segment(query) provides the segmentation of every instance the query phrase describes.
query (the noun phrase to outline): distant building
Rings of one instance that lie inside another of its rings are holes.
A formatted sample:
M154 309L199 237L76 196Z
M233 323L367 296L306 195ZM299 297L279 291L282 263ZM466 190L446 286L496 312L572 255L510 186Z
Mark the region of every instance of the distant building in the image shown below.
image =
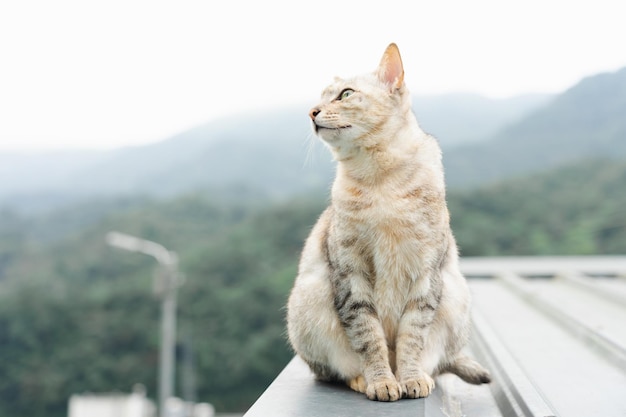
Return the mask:
M132 394L114 393L95 394L91 393L70 396L68 417L157 417L156 407L153 401L147 398L145 388L139 384L134 387ZM185 402L178 398L169 398L166 404L167 415L171 417L213 417L215 413L213 406L207 403L200 403L196 404Z
M156 408L153 402L146 397L145 387L137 384L131 394L116 393L96 394L87 393L87 394L74 395L70 396L68 417L156 417Z

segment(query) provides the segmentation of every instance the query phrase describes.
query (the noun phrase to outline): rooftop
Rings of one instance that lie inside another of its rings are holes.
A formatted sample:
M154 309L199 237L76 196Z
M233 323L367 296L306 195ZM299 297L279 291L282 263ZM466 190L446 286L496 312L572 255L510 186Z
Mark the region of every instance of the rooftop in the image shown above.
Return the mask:
M491 370L494 380L490 385L470 386L451 374L438 377L435 391L426 399L381 403L367 400L365 396L338 385L317 382L305 364L296 356L244 416L249 417L377 416L514 417L558 417L626 416L626 256L610 257L533 257L465 258L460 265L468 279L474 299L473 318L474 332L469 352Z

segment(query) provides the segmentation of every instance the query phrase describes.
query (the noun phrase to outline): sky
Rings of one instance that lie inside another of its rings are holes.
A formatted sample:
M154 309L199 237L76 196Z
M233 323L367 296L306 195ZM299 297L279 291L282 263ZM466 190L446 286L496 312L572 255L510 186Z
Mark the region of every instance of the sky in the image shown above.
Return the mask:
M499 99L527 93L560 93L584 77L603 72L611 72L626 66L626 6L623 0L506 0L370 1L317 0L304 2L271 0L185 1L0 0L0 150L32 151L71 148L84 149L109 149L157 142L198 125L233 114L317 103L321 90L336 76L347 77L375 70L387 44L397 42L404 62L405 80L412 93L422 95L468 92Z

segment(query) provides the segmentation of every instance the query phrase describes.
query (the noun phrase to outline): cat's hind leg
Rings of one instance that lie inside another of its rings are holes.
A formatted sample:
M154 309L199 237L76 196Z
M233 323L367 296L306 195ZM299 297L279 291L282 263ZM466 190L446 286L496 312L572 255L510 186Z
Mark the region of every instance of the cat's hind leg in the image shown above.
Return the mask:
M364 393L364 395L367 391L367 384L363 375L358 375L358 376L347 381L346 382L349 387L353 390L357 392Z
M316 379L320 381L329 382L343 382L343 380L336 371L335 371L327 365L322 363L308 360L306 358L302 358L309 366L309 367L314 374Z
M317 380L326 382L337 383L345 383L350 389L361 393L366 394L367 390L367 382L362 374L352 378L342 378L339 374L329 367L329 366L314 362L307 362L307 363L314 374Z
M330 382L348 382L362 373L358 356L351 347L333 306L332 293L329 280L324 278L324 269L318 274L303 274L298 277L298 284L293 289L288 301L287 322L289 340L296 353L307 363L318 380Z

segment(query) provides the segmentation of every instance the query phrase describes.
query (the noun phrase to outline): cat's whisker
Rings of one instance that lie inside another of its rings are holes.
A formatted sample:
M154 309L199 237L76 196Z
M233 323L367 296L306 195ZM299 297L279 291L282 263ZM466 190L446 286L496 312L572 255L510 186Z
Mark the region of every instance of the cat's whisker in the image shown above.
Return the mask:
M303 168L309 167L314 165L315 161L314 162L315 156L315 148L317 145L318 140L313 132L308 132L305 142L306 149L306 153L305 158L303 162Z

